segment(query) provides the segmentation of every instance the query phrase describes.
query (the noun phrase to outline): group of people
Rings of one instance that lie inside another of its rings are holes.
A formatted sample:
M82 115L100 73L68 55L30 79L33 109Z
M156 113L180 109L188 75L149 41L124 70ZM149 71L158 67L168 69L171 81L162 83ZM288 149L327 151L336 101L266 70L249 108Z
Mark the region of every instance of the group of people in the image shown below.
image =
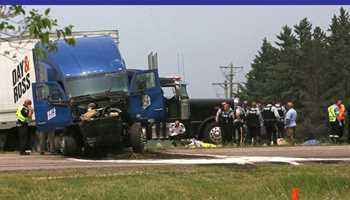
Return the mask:
M297 117L297 113L292 102L288 102L285 106L280 103L273 104L269 103L264 105L253 102L249 103L245 101L240 105L236 104L231 106L229 101L223 101L216 114L216 121L220 127L222 135L222 143L234 143L239 145L246 144L257 144L276 145L279 139L286 139L289 144L294 145L294 140ZM19 149L21 155L27 155L26 149L29 143L29 126L33 113L32 104L31 100L25 100L22 106L18 108L16 113L19 141ZM341 100L337 100L336 102L328 107L329 135L333 142L338 142L344 134L345 124L345 118L347 110ZM39 151L43 155L46 149L51 153L55 153L54 142L54 133L39 133ZM186 130L184 126L181 122L177 121L169 126L169 136L173 139L178 139L179 135L183 135ZM48 140L48 148L46 147L47 143Z
M240 105L230 105L230 102L224 101L218 110L216 116L216 121L219 125L221 130L223 143L234 143L238 145L247 144L257 144L276 145L278 138L285 138L289 144L294 145L294 139L297 117L297 113L292 102L288 102L285 108L281 103L271 104L269 103L264 105L253 102L249 104L246 100Z
M341 100L337 100L336 103L333 104L329 106L327 110L328 111L329 129L330 127L329 135L330 139L334 142L336 143L340 141L340 140L344 134L345 124L345 119L347 111L345 106L344 105Z

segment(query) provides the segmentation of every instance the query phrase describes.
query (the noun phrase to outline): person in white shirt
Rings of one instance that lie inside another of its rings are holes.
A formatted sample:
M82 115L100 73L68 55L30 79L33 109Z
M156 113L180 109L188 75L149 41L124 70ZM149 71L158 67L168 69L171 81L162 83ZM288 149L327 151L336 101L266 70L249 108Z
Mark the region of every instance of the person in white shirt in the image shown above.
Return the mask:
M169 137L172 141L172 144L175 146L177 146L177 144L176 142L180 140L183 135L186 131L186 129L183 123L182 123L178 120L174 121L176 122L170 124L169 127Z
M288 142L292 145L296 144L295 143L294 139L295 135L295 131L297 124L296 125L297 117L297 113L292 102L288 102L287 105L288 110L285 117L285 124L288 140Z

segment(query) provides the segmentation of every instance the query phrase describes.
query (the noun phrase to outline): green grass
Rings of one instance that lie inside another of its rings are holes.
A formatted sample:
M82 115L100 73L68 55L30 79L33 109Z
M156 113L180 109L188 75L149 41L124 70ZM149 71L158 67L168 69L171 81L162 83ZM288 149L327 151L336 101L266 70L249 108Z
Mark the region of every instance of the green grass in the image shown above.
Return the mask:
M0 199L48 199L52 200L63 199L140 199L144 200L151 199L263 199L290 199L290 189L294 187L300 188L300 199L350 199L350 166L345 164L314 164L300 166L274 165L242 166L187 166L165 167L138 167L130 169L124 168L80 169L32 171L0 172Z

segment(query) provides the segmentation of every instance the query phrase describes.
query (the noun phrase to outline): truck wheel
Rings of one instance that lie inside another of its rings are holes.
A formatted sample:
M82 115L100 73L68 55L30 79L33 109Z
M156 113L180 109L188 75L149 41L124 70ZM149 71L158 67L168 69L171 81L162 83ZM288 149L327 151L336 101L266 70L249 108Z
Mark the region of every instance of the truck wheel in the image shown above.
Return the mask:
M219 144L222 143L222 134L221 129L218 124L214 121L207 124L204 129L204 138L206 141L207 142L215 144Z
M62 137L57 135L55 135L54 140L54 146L55 152L59 152L61 149L62 141Z
M5 132L1 132L0 135L0 151L4 151L7 139L7 134Z
M69 136L63 136L61 147L61 151L64 156L73 156L77 154L78 149L77 144L74 138L75 137Z
M143 153L146 140L146 133L142 129L141 123L135 123L130 127L129 127L128 131L130 139L130 143L132 148L135 153Z

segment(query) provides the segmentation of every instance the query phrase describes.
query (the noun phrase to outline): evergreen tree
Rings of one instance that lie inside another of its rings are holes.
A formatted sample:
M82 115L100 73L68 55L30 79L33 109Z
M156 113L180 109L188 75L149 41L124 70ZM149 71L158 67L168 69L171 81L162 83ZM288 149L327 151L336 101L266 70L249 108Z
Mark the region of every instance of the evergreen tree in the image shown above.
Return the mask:
M284 26L281 31L277 38L279 41L276 42L279 50L278 52L277 63L274 67L273 73L275 78L273 79L271 87L276 92L274 100L279 101L286 101L291 100L297 102L299 98L298 89L298 76L297 78L298 70L297 66L298 62L298 57L297 52L298 42L296 37L293 33L292 29L288 26Z
M304 17L298 24L294 25L294 31L297 43L295 51L296 55L293 57L293 61L290 62L293 67L292 74L293 78L292 93L296 95L294 100L298 103L299 107L302 108L305 106L305 96L308 96L309 94L308 88L309 76L305 76L310 73L310 71L313 67L310 54L312 54L312 24Z
M338 98L349 100L350 90L350 86L348 83L348 78L350 74L350 24L349 13L343 8L341 8L339 16L333 16L332 21L329 28L330 34L328 38L329 48L329 58L331 64L328 69L328 75L327 79L328 85L328 89L326 95L329 99L333 99Z
M307 122L316 126L326 118L325 111L327 106L326 99L323 95L323 91L327 90L327 80L326 82L327 69L329 65L326 37L326 35L320 27L316 27L313 31L312 35L312 39L308 45L303 48L304 50L305 56L303 56L301 62L305 65L302 65L303 72L302 81L303 85L300 89L302 92L302 99L303 111L306 117Z
M253 100L270 102L273 101L280 101L285 102L289 100L293 100L299 112L303 117L303 121L309 131L325 124L323 122L327 120L326 108L337 99L343 99L346 104L350 103L350 85L347 78L350 77L350 14L343 8L341 8L339 14L333 16L328 30L328 34L319 27L313 28L311 23L306 17L292 28L288 26L283 26L281 32L277 35L276 48L265 39L252 64L252 69L247 75L247 81L243 91L246 96Z
M277 49L272 46L270 42L264 37L262 45L251 66L252 68L250 72L246 75L247 81L243 90L246 94L250 100L254 100L265 101L269 100L274 93L274 91L271 91L268 86L270 81L271 73L270 75L271 68L276 62L277 53Z

